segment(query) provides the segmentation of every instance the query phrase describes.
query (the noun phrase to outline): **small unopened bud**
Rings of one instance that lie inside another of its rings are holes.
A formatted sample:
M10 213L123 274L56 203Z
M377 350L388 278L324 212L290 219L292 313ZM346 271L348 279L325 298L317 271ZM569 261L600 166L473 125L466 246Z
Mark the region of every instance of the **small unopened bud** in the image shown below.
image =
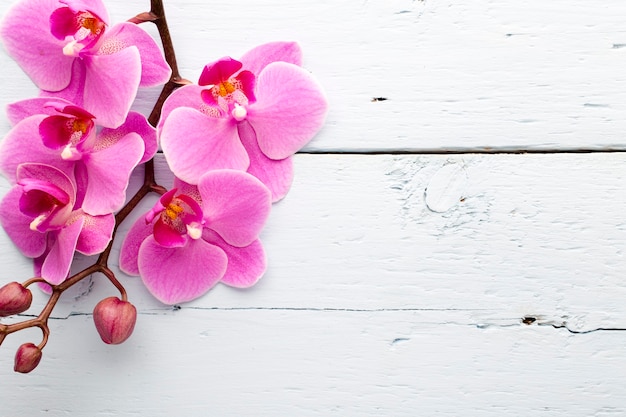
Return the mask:
M21 283L16 282L12 282L0 288L0 317L4 317L20 313L26 311L30 306L32 302L32 294L30 290L24 287Z
M23 343L18 349L16 353L14 365L14 371L22 373L28 373L35 369L38 365L42 357L42 352L37 346L32 343Z
M108 344L120 344L129 338L133 331L136 321L137 312L135 307L129 302L123 301L116 297L109 297L100 301L94 308L93 316L96 328L102 340Z

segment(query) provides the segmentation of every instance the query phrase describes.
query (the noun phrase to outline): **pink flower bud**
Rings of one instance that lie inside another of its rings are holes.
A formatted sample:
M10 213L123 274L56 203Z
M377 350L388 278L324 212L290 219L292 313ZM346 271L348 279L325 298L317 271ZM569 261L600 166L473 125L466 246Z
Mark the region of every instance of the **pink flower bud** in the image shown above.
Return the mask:
M30 290L24 287L21 283L16 282L12 282L0 288L0 317L4 317L20 313L26 311L30 306L32 302L32 294Z
M129 338L133 331L136 321L137 312L135 307L127 301L123 301L116 297L109 297L100 301L94 308L93 316L96 328L103 341L108 344L120 344Z
M23 343L18 349L16 353L14 365L14 371L22 373L28 373L35 369L39 363L42 357L42 352L37 346L32 343Z

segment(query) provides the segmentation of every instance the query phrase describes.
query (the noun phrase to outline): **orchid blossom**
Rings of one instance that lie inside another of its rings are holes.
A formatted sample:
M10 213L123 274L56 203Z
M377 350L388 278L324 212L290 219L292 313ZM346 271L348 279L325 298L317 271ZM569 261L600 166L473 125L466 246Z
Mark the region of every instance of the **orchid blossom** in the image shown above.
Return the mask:
M53 166L35 163L25 163L18 166L16 173L16 184L5 196L0 204L0 222L8 235L23 254L28 257L35 258L35 267L37 274L51 284L57 284L65 280L68 275L75 250L88 256L99 253L105 249L111 238L115 222L114 215L93 216L76 207L76 186L70 177Z
M56 167L69 176L75 176L78 187L77 194L77 202L87 214L102 215L114 212L122 206L126 198L125 194L131 172L138 164L146 161L154 155L157 149L156 132L139 113L130 112L124 124L115 129L104 128L97 132L97 121L89 112L62 99L47 99L40 98L25 101L20 105L10 106L13 121L17 122L0 146L0 169L10 181L15 182L15 173L18 166L25 162L49 164Z
M9 9L0 27L0 35L8 52L42 91L42 96L53 96L67 99L97 117L101 126L116 128L123 123L140 86L154 86L168 81L171 72L157 45L147 32L132 23L121 23L110 26L107 12L101 0L21 0Z
M197 184L202 174L208 170L226 168L246 171L257 177L271 190L273 202L283 198L291 185L293 174L291 156L305 145L320 130L325 118L327 103L320 86L308 72L300 67L301 53L298 44L287 42L278 42L262 45L248 52L239 61L226 57L206 66L199 79L199 85L187 85L174 92L164 104L161 122L158 128L159 138L167 162L176 176L189 183Z
M212 170L202 175L196 187L176 178L174 188L164 194L150 211L133 225L126 236L121 248L120 269L131 275L140 275L145 285L154 296L165 304L173 304L194 299L204 294L221 280L225 284L237 287L248 287L254 284L264 272L266 267L265 255L258 236L269 214L271 203L270 191L256 178L242 171L230 170Z
M24 343L16 350L14 371L28 374L38 366L50 332L48 323L52 310L64 292L89 276L102 275L121 293L99 301L92 312L96 328L104 343L121 344L132 334L138 313L109 263L119 227L147 196L154 192L161 196L151 209L129 228L120 247L119 267L126 274L140 276L150 294L167 305L196 300L220 282L232 287L246 288L255 284L265 273L267 262L260 236L273 204L287 194L293 178L293 155L308 143L321 128L328 108L322 88L303 67L300 47L294 42L273 42L256 47L237 60L226 57L205 66L196 86L183 79L178 68L162 0L150 0L150 11L137 14L126 22L112 25L102 0L15 0L0 23L0 40L9 54L40 90L38 97L11 103L6 110L11 129L0 143L0 170L12 187L0 202L0 225L22 253L34 261L34 276L21 283L15 281L0 287L0 317L25 313L32 308L32 284L50 295L41 312L24 320L0 325L0 344L12 333L37 326L44 333L40 344ZM130 110L140 87L162 85L162 90L148 117ZM170 191L157 182L154 157L158 148L157 137L175 180ZM70 275L75 253L98 257L90 266ZM143 163L143 181L132 196L126 196L131 174ZM143 22L153 22L159 34L160 46L138 25Z

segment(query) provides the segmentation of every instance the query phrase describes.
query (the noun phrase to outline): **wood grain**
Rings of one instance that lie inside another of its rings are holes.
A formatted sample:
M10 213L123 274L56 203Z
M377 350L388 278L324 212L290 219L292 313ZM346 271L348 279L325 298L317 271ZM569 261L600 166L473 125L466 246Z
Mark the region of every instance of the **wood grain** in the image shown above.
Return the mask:
M510 414L589 415L624 412L624 368L617 365L623 355L624 289L621 263L624 244L623 193L625 155L620 153L541 155L297 155L297 175L288 198L276 204L262 237L269 257L269 272L255 288L237 291L221 285L199 300L176 308L161 305L149 296L137 278L122 278L140 312L136 333L124 346L105 346L98 340L90 315L95 303L115 290L98 276L71 294L56 309L44 362L28 379L10 373L13 348L25 340L19 335L9 337L0 351L0 367L8 371L2 383L10 387L9 411L25 410L24 397L35 390L39 412L102 415L116 411L164 416L183 411L185 415L374 415L459 414L480 416ZM429 186L445 194L446 186L450 183L459 200L445 211L432 211L426 203ZM0 262L19 274L28 270L27 262L18 262L14 254L1 253ZM69 402L60 400L77 387L77 376L86 397ZM164 185L170 180L159 159L159 175ZM461 189L450 175L463 175L465 187ZM113 383L114 406L105 401Z
M302 0L238 1L177 0L165 4L183 77L196 81L204 65L226 55L237 57L259 43L280 40L298 40L304 51L304 64L325 87L331 107L325 129L305 149L314 152L398 150L422 151L604 149L624 149L626 98L626 33L623 27L626 3L619 0L605 0L600 7L586 0L526 1L399 0L387 1L359 0L307 2ZM6 87L0 105L34 95L36 91L5 54L0 59ZM147 7L147 1L108 0L107 4L113 22L123 21ZM136 108L148 113L157 91L141 92ZM4 14L10 3L1 2L0 14ZM371 101L376 97L385 97L387 101Z
M122 346L107 346L99 340L90 315L95 304L116 290L96 275L64 295L51 320L51 337L38 370L27 376L12 373L13 352L22 342L39 340L38 330L9 336L0 349L0 417L31 416L417 416L618 416L626 414L625 387L626 290L624 271L626 184L626 38L624 1L504 1L418 0L224 1L181 0L165 2L182 74L194 82L205 64L224 55L238 56L261 41L296 40L304 47L304 64L324 85L331 106L326 126L295 160L296 176L289 196L275 205L262 237L270 266L258 286L242 291L219 285L201 299L177 307L164 306L151 297L138 279L119 274L140 314L134 336ZM0 54L3 86L0 105L38 94L7 54ZM1 232L0 261L5 281L30 278L31 266ZM146 9L148 1L106 0L113 22L122 21ZM135 108L147 113L159 91L155 89L139 93ZM168 186L172 180L162 156L157 157L158 180ZM131 191L140 182L141 171L132 178ZM77 256L75 269L91 261ZM45 301L38 292L33 312ZM0 132L8 132L8 121L1 119ZM11 2L0 3L2 16ZM1 195L9 185L0 179ZM141 205L146 211L155 197Z

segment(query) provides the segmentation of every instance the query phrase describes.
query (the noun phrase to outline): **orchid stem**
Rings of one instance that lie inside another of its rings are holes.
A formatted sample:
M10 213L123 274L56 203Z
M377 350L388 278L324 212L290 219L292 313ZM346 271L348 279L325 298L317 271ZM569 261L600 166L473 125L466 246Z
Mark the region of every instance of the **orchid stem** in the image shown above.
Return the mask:
M127 294L125 289L121 283L117 280L114 274L110 269L106 268L101 271L109 280L119 291L121 296L121 300L126 301L127 301Z
M165 12L162 0L151 0L151 9L150 13L156 18L153 21L157 27L161 40L164 52L165 58L172 71L171 81L179 81L181 78L179 72L175 53L172 40L167 23L165 15Z
M172 72L170 79L164 86L160 95L148 119L151 125L156 127L160 117L163 104L169 95L178 88L190 82L181 78L179 71L175 52L171 36L165 15L165 12L162 0L151 0L151 10L149 14L155 18L152 21L156 26L159 33L164 53L164 57Z
M115 216L115 223L110 242L94 264L73 275L58 285L50 285L52 291L46 304L38 316L24 321L6 325L0 323L0 346L8 334L31 327L39 327L44 335L38 347L42 349L46 345L49 335L48 321L53 309L64 291L96 272L102 272L120 292L122 301L127 301L127 294L125 289L108 266L108 262L114 240L118 227L146 196L150 193L164 194L167 190L156 182L155 178L154 162L152 158L144 164L144 181L141 187ZM142 13L129 20L134 23L153 22L157 27L162 44L165 58L172 71L170 79L164 86L148 118L148 122L155 128L160 118L163 105L165 101L173 91L189 82L180 77L173 45L166 19L162 0L151 0L151 12ZM22 286L26 287L34 283L45 282L44 278L36 277L24 282Z

